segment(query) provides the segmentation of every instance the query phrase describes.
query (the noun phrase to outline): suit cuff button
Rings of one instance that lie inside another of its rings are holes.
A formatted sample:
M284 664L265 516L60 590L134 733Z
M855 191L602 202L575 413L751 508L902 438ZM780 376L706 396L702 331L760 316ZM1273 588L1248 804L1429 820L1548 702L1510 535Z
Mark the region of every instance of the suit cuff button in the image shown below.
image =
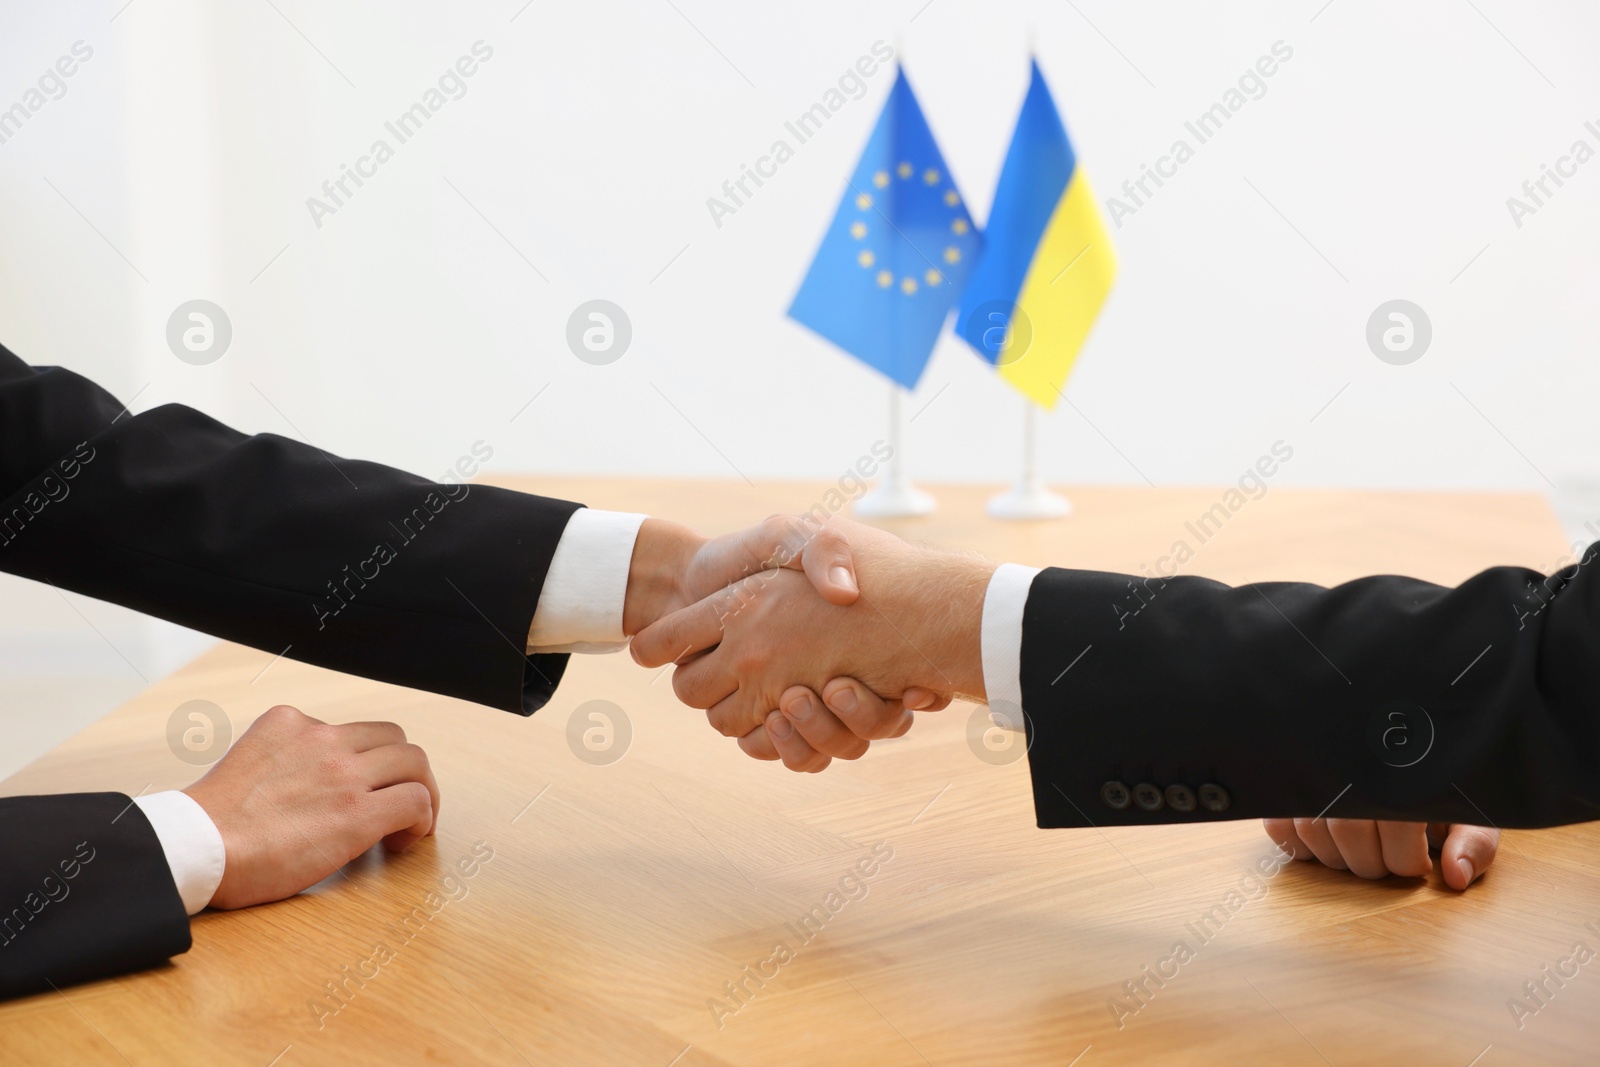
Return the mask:
M1142 809L1149 812L1156 812L1163 808L1165 801L1162 791L1154 785L1149 783L1140 783L1134 787L1133 794L1135 803Z
M1219 785L1212 783L1208 783L1199 787L1198 796L1200 804L1207 810L1214 813L1219 813L1228 809L1231 804L1231 797L1228 791Z
M1196 807L1196 798L1194 792L1187 785L1179 784L1168 785L1165 791L1165 799L1167 806L1180 813L1189 813L1194 811Z
M1125 810L1130 806L1131 798L1128 788L1122 781L1106 781L1102 786L1100 792L1100 799L1105 806L1113 810L1120 811Z

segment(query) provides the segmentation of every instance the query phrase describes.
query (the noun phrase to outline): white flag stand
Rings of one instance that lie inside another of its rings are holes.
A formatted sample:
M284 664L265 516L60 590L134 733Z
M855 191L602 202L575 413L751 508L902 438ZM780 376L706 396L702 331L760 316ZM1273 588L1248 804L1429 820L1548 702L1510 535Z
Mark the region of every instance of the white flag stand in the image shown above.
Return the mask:
M1036 448L1036 409L1034 403L1024 400L1022 469L1018 481L1008 490L991 498L986 507L987 514L994 518L1008 520L1032 520L1058 518L1069 514L1072 510L1070 502L1065 498L1048 490L1037 475L1035 458Z
M897 384L890 383L889 431L892 456L884 465L883 475L879 482L854 504L854 513L864 518L892 518L926 516L936 508L935 498L911 484L905 473L903 453L902 399L904 390Z

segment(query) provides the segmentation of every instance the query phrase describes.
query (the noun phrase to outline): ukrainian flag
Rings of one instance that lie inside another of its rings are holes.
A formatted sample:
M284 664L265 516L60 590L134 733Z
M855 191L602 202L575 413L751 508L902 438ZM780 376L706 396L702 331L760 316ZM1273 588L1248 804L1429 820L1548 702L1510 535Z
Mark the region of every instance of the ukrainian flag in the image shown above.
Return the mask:
M958 315L958 332L979 354L999 368L999 374L1031 400L1047 409L1053 408L1080 349L1110 289L1118 267L1115 252L1087 180L1036 60L1032 65L1031 81L1000 175L985 232L985 251L965 290Z
M886 103L788 315L908 389L915 386L983 245L906 76L899 71Z

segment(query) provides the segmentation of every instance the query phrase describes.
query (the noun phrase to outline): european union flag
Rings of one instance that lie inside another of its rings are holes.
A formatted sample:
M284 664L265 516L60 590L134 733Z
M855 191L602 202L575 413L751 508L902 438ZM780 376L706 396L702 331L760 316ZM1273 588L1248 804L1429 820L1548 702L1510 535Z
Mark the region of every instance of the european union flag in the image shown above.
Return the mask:
M927 363L947 315L957 298L983 245L907 79L901 70L812 265L787 314L908 389L914 387Z

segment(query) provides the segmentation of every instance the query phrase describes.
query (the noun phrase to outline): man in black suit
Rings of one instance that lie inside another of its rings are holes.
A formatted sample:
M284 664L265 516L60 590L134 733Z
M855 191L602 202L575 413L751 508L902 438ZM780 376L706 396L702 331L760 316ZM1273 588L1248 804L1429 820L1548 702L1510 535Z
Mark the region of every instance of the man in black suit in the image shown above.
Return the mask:
M961 694L988 703L995 721L1025 731L1037 823L1044 828L1196 822L1263 817L1275 839L1297 853L1372 876L1424 873L1429 861L1423 820L1450 825L1442 871L1448 884L1463 889L1492 861L1498 831L1475 825L1534 827L1600 819L1600 580L1589 572L1595 548L1554 576L1512 567L1490 569L1453 589L1402 577L1371 577L1329 589L1291 582L1232 587L1198 577L1163 578L1004 565L913 546L872 528L839 522L848 531L860 583L860 604L825 604L783 573L758 574L648 628L631 647L646 667L679 660L674 690L752 755L818 770L829 756L858 757L871 739L904 733L912 716L877 693L925 704L930 693Z
M529 715L549 701L571 652L619 648L643 626L775 560L805 574L821 595L842 604L856 597L848 544L831 530L777 518L740 533L710 540L676 524L461 481L474 471L460 468L438 483L378 464L342 459L276 435L245 436L190 408L170 404L135 416L96 384L61 368L34 368L0 347L0 569L123 605L268 652ZM147 965L188 947L186 916L208 905L235 907L290 895L330 873L319 865L279 865L289 875L251 891L234 891L235 880L260 869L248 822L220 817L202 798L230 795L209 777L189 790L138 798L109 794L11 799L0 806L0 918L1 996ZM277 710L266 728L365 753L378 778L362 784L374 796L423 779L427 762L389 728L341 726L337 738ZM392 830L379 819L340 825L341 845L327 850L343 862ZM243 757L217 765L222 782L261 785L290 773ZM352 784L294 777L283 789L308 793ZM50 902L70 890L71 905Z

